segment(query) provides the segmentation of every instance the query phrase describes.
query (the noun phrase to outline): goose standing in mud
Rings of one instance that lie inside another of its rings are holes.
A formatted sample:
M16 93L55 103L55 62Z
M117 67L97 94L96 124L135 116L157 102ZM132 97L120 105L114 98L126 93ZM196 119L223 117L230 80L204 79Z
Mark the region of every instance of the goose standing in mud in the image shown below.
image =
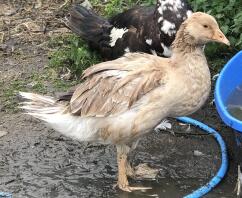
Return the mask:
M118 176L118 187L125 191L139 190L144 188L130 186L127 177L135 174L127 160L127 155L134 144L144 135L152 131L161 121L167 117L175 117L188 115L198 110L205 102L210 92L211 84L210 73L203 50L203 46L208 42L212 41L219 42L229 45L229 42L220 29L215 19L211 16L207 14L198 12L193 14L182 24L177 34L172 46L173 52L171 58L164 58L152 55L141 53L128 53L124 56L116 60L105 62L92 66L85 71L83 77L83 81L76 89L69 100L63 101L51 97L38 95L39 94L21 92L20 95L28 101L22 102L22 108L26 110L28 114L46 122L50 126L56 130L67 136L80 141L98 142L105 144L114 144L117 148Z
M137 6L113 17L108 20L99 16L92 11L77 5L72 8L66 24L72 31L88 42L91 48L98 51L106 61L107 60L118 58L127 52L142 52L156 54L160 56L171 57L171 43L174 41L176 33L182 22L188 18L192 14L192 10L186 0L157 0L156 6L146 7Z

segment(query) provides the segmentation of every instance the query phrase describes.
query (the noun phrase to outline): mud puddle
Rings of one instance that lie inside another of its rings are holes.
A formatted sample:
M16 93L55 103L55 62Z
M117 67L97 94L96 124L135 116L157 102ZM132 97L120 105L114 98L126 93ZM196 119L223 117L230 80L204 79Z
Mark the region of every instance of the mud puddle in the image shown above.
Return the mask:
M117 166L116 161L116 150L114 146L107 146L96 144L81 143L62 136L58 133L45 127L43 123L22 114L15 114L10 116L2 115L1 125L1 129L11 132L0 139L0 189L4 191L10 192L17 198L32 197L30 198L49 197L51 198L76 197L163 197L172 198L181 197L191 192L195 189L204 184L216 173L220 165L220 155L218 146L214 139L210 136L199 135L190 136L172 135L166 132L153 132L141 140L136 150L131 153L129 158L134 167L140 163L148 163L151 167L160 169L160 173L155 181L139 181L131 180L131 185L152 187L152 189L145 192L138 192L126 193L112 188L116 181ZM210 194L206 197L230 197L231 189L233 185L229 185L225 183L223 187ZM199 134L203 132L193 127L177 125L173 121L173 132L181 132Z

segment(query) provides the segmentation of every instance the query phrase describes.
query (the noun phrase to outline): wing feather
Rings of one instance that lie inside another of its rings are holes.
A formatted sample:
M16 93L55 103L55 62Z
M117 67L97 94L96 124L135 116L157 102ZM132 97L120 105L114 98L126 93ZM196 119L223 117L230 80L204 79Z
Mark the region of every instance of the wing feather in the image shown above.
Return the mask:
M86 80L76 89L70 102L70 109L73 114L87 117L90 116L97 116L99 117L108 116L123 112L131 108L144 95L165 83L165 68L160 65L164 59L147 54L137 53L129 54L124 57L111 61L106 62L93 66L85 71L83 78Z

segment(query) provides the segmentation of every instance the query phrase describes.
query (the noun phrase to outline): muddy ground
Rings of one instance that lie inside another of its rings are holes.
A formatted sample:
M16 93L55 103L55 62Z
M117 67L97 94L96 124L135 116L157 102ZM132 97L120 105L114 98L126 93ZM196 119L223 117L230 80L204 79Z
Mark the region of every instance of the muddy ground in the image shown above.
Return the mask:
M152 132L142 139L138 147L130 156L131 164L147 163L152 167L160 169L160 173L155 181L137 181L131 180L132 185L152 186L152 191L142 192L126 193L112 188L116 180L117 167L116 160L116 151L114 147L94 144L82 143L69 139L46 127L42 122L25 115L18 111L9 110L5 100L9 85L15 80L26 81L33 73L42 75L48 61L48 54L49 50L46 46L51 37L62 34L67 34L68 30L62 24L63 11L60 7L65 1L51 1L42 5L28 1L13 1L12 6L8 0L1 3L0 14L0 80L1 84L0 91L0 131L8 133L0 139L0 191L12 192L14 198L30 198L49 197L54 198L73 197L153 197L176 198L181 197L201 185L206 183L216 172L220 164L220 153L217 143L211 136L197 135L174 135L167 132ZM212 94L207 104L198 112L191 116L210 125L221 132L228 146L230 161L229 171L226 177L218 187L205 197L235 197L233 190L235 186L237 169L235 165L233 132L222 123L213 105L209 104L213 99ZM179 133L190 133L202 134L200 130L192 127L179 125L177 122L173 122L173 131ZM32 85L27 84L30 90Z

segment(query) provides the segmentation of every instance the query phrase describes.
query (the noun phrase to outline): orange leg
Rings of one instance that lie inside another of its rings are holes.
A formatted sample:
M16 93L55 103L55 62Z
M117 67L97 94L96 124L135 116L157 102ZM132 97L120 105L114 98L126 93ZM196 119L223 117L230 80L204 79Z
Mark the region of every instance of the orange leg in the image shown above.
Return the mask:
M127 165L128 167L127 159L127 155L129 151L129 147L128 147L125 145L117 145L117 153L118 171L118 184L117 184L120 189L124 191L131 192L135 190L143 190L152 189L149 187L130 187L129 184L127 177Z

